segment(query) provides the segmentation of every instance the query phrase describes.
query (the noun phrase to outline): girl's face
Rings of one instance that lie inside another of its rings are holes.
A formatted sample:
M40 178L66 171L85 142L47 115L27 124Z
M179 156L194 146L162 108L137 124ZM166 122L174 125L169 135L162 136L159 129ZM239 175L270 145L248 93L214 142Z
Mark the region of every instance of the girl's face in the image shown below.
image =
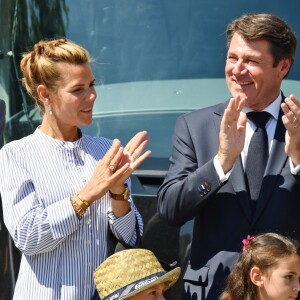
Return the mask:
M297 296L300 289L300 258L297 254L282 258L277 265L268 270L265 274L263 272L261 279L262 279L260 288L258 287L259 300L294 300Z
M134 296L128 298L128 300L165 300L165 297L163 296L163 292L166 284L162 283L160 284L159 284L143 291Z

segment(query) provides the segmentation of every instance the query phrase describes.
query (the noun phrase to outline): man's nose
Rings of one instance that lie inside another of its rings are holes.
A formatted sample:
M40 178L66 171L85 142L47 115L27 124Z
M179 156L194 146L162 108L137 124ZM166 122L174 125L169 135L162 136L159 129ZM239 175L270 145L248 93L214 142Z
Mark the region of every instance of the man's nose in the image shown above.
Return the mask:
M240 75L238 74L244 75L247 71L246 66L245 68L245 63L240 59L241 60L237 60L232 71L233 74L236 75Z

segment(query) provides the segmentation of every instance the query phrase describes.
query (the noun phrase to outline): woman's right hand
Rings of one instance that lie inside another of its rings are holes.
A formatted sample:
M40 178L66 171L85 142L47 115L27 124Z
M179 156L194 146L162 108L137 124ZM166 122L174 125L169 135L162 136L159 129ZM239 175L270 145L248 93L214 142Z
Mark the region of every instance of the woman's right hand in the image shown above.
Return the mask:
M144 148L145 148L149 141L146 131L141 131L136 134L126 145L123 150L123 154L121 160L117 161L113 160L111 161L111 165L116 171L123 167L123 165L129 163L129 167L123 174L120 179L111 186L110 191L115 194L121 194L124 189L124 183L138 166L151 154L151 151L149 150L143 153Z
M132 173L151 153L149 150L140 155L150 139L147 136L147 132L143 131L136 134L126 146L125 148L121 147L121 142L117 139L114 140L111 147L99 162L92 177L88 183L79 193L83 199L84 199L90 204L103 196L111 189L116 193L121 193L124 189L124 183L126 180ZM133 152L139 156L136 159L132 157ZM121 192L117 192L119 188Z

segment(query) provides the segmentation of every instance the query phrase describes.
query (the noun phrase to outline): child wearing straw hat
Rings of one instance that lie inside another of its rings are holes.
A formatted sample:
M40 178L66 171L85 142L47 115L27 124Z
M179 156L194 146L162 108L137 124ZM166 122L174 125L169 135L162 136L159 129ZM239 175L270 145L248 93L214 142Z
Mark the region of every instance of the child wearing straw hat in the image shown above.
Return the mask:
M115 253L105 260L94 272L94 281L101 300L121 300L125 299L136 300L164 300L163 292L176 283L180 275L180 267L175 268L169 272L164 270L156 257L151 251L144 249L129 249Z

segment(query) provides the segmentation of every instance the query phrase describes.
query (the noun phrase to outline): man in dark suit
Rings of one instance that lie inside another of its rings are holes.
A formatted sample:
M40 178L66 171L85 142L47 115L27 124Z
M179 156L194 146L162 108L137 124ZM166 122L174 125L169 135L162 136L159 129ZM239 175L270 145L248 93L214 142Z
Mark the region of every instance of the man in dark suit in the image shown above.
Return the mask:
M182 299L217 300L225 284L225 280L241 249L243 239L250 235L272 231L284 234L300 239L300 115L300 105L295 96L284 97L280 88L293 63L297 41L292 31L285 22L273 15L265 14L247 14L233 21L227 28L228 50L225 69L226 81L232 98L227 102L189 113L180 117L177 121L173 137L173 149L170 161L170 167L164 182L158 192L158 210L161 216L171 224L179 226L194 218L193 236L188 265L183 278L184 289ZM253 151L249 140L261 131L267 146ZM245 114L251 111L260 112L258 116L267 115L266 125L261 126ZM263 151L267 156L256 166L257 161ZM266 165L260 178L259 172L265 161ZM257 174L250 175L251 166Z

